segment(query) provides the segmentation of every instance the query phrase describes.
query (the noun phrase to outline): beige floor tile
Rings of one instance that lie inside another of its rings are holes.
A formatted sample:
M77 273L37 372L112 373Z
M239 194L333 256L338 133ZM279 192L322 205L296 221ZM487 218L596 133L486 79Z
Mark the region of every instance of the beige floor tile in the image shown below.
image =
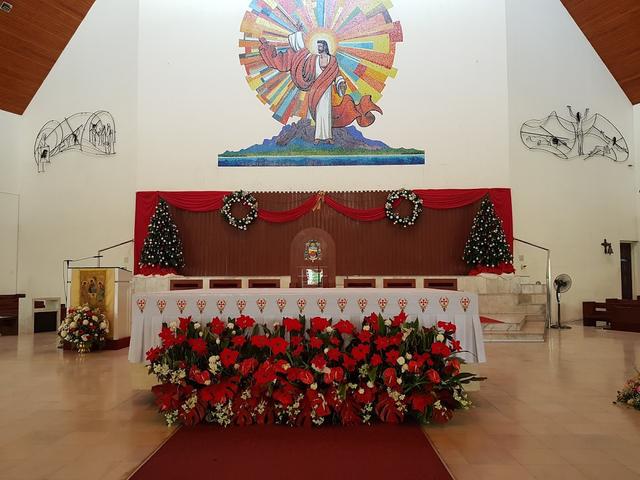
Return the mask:
M480 374L489 377L478 392L470 394L476 406L468 411L458 413L449 425L426 426L424 430L456 478L570 480L574 478L640 478L640 413L612 403L617 392L640 359L640 335L606 331L576 325L571 331L549 332L547 342L542 344L486 344L488 362L479 367ZM55 334L0 337L0 384L9 387L0 389L0 462L3 480L88 478L109 480L124 479L171 434L156 411L150 392L133 389L125 350L90 354L83 357L56 349ZM77 462L77 448L92 454L93 462Z

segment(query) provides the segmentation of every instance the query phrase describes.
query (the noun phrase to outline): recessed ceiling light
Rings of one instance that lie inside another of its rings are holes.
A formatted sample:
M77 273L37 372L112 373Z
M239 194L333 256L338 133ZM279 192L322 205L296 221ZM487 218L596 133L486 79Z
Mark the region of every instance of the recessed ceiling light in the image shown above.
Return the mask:
M13 5L5 1L3 1L0 5L0 10L4 11L4 12L8 13L12 10L13 6Z

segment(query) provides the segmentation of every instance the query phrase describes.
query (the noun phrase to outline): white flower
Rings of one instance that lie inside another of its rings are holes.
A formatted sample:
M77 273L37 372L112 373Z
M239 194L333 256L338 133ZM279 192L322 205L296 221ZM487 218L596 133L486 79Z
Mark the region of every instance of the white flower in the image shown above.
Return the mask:
M92 315L92 320L94 321L98 321L98 317L94 315L93 317Z
M367 387L369 388L373 388L374 385L373 382L369 381L368 383L367 381Z
M80 319L80 315L77 315L77 313L73 318L75 321L79 321Z
M201 324L197 322L196 321L193 325L196 330L200 328L201 326Z
M397 381L398 384L402 384L402 379L400 378L398 378Z
M234 328L234 324L231 322L230 321L227 325L228 330L229 329L233 329Z
M61 337L65 338L67 335L67 333L64 329L61 333Z
M177 328L177 324L176 322L172 322L169 324L169 328L173 331L175 331Z
M327 354L329 350L328 348L325 348L324 351L325 354Z
M77 327L77 323L74 321L70 323L69 326L70 329L75 329Z
M216 344L220 344L220 340L218 337L216 340Z
M200 338L201 336L202 338L204 334L201 330L199 333Z
M438 342L442 342L445 338L444 335L440 334L439 333L436 337L436 339Z
M401 356L400 355L397 359L397 363L402 366L403 365L405 364L405 358Z
M392 323L390 319L386 319L388 320L385 320L384 324L387 326L391 326Z
M363 326L362 330L364 331L368 331L370 330L370 326L368 325L364 325L366 326Z
M317 382L316 384L315 382L311 384L310 387L313 390L317 390L318 387Z
M99 329L105 330L107 329L107 325L106 322L101 322L99 326L101 328Z
M210 373L216 374L218 370L219 366L219 356L215 355L211 356L210 356L208 361Z
M408 371L409 368L407 364L404 365L403 364L401 369L403 372Z
M82 335L81 339L84 341L88 341L89 337L89 336L85 334L86 335Z
M86 306L81 310L85 311L89 311L91 309L87 306Z
M364 394L365 392L366 391L362 388L361 387L358 391L359 394Z
M86 326L87 325L89 324L89 320L85 319L86 320L83 320L82 324Z
M409 353L407 353L406 352L405 357L410 360L412 357L413 356Z
M334 331L333 327L329 326L328 326L325 328L325 332L330 333Z

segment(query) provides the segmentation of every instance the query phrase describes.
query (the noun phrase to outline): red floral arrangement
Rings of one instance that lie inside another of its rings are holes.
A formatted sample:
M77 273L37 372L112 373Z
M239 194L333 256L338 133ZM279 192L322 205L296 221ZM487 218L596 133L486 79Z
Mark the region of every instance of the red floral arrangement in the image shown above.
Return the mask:
M274 423L291 425L368 424L375 420L391 423L414 419L421 423L445 423L452 418L454 410L471 406L463 385L481 379L471 373L460 373L462 361L455 354L461 350L459 342L454 338L455 324L441 322L430 328L420 326L418 321L409 322L404 312L390 320L374 314L364 318L361 329L343 319L334 324L331 320L319 317L311 318L308 324L305 317L287 318L270 328L256 323L251 317L243 316L224 322L217 318L204 325L187 318L163 326L160 336L163 345L147 351L148 369L161 383L152 388L158 407L169 424L179 422L190 425L205 421L226 426L233 424Z

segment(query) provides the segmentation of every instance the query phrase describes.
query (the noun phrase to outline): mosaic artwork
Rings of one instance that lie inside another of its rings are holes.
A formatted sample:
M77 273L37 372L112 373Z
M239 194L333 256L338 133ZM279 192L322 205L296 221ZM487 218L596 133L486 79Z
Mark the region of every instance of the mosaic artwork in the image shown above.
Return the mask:
M280 131L273 137L241 150L224 152L217 157L219 166L391 165L406 164L424 164L424 150L391 147L382 141L367 138L360 130L382 119L383 112L380 101L388 79L396 76L397 70L394 66L396 44L403 41L401 22L391 20L389 0L253 0L241 23L240 62L245 69L247 82L260 101L271 110L273 118L280 124Z

